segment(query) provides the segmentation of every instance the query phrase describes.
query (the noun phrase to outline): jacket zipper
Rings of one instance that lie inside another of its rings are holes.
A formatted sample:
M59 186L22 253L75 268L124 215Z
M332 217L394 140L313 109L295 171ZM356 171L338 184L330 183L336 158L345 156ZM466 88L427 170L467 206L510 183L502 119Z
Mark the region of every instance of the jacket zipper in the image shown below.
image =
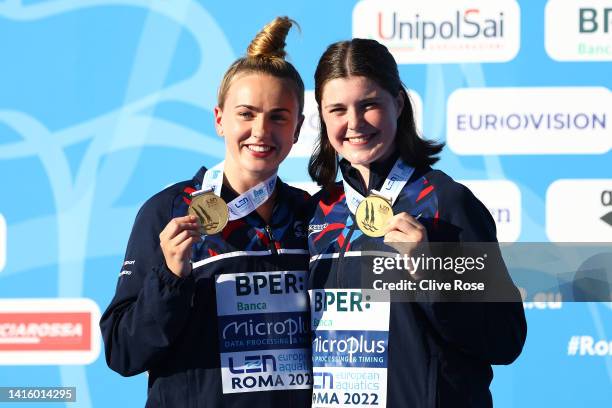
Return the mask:
M265 230L269 240L269 248L272 254L274 255L278 255L278 251L276 247L276 242L273 235L272 229L270 225L266 225ZM286 402L288 403L287 407L290 408L294 406L293 400L293 393L289 393L288 397Z
M271 251L273 255L278 255L278 251L275 244L276 244L270 225L266 225L265 228L269 241L269 248Z
M353 222L348 234L345 238L344 245L342 246L339 254L337 271L336 276L337 274L337 288L341 288L341 273L343 270L343 262L346 250L350 242L350 239L356 227L356 219L350 215L348 216L352 218ZM360 179L362 185L368 192L368 188L364 181Z
M350 239L356 227L356 223L353 223L345 239L343 246L341 247L338 259L337 276L337 288L342 288L341 283L341 273L343 270L343 262L346 250L350 242Z

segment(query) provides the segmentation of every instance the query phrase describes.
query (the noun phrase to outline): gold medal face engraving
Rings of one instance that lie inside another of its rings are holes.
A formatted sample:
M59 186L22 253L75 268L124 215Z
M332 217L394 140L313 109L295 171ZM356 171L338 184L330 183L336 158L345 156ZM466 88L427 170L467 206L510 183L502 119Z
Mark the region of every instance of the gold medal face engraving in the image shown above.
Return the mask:
M361 201L361 202L357 208L355 216L356 216L357 225L363 233L371 237L382 237L384 234L384 230L390 220L393 216L393 211L391 205L385 198L374 195L370 195Z
M223 230L229 219L228 207L224 200L211 192L209 192L192 198L192 200L188 210L188 214L196 216L199 220L201 225L200 229L200 233L204 235L210 235L215 234Z

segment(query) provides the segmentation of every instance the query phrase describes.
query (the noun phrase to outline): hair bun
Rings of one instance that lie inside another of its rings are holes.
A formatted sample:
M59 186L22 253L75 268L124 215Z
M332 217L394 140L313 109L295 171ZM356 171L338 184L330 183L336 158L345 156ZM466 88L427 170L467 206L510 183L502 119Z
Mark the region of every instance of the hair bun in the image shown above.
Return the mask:
M284 49L286 44L285 40L290 29L294 25L299 26L295 21L285 16L276 18L265 26L256 36L252 41L247 49L247 57L250 58L258 57L277 58L285 59L286 53Z

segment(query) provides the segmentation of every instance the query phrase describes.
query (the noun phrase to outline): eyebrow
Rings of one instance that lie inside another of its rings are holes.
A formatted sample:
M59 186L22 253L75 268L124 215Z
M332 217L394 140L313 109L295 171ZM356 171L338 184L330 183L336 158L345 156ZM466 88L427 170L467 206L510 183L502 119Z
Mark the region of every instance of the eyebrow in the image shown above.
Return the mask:
M381 98L377 96L373 97L369 97L359 100L358 103L361 104L374 102L378 102L382 99ZM324 109L334 108L338 107L342 107L346 106L342 103L332 103L334 104L329 104L324 106Z
M242 108L246 108L257 112L261 112L261 109L257 108L254 106L246 104L239 104L234 107L234 109ZM285 112L290 113L292 112L288 109L286 108L282 108L278 107L280 108L274 108L270 111L276 113L281 112Z
M365 98L364 99L359 101L361 103L378 102L381 100L381 97L377 96L373 97Z
M344 107L344 104L340 103L336 103L332 104L329 104L325 106L324 105L324 109L326 109L338 107Z

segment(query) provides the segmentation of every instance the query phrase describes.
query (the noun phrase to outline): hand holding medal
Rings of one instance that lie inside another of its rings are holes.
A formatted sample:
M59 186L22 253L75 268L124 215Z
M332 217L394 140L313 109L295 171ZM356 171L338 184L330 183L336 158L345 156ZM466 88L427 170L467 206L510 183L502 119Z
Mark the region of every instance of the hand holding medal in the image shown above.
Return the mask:
M166 226L159 235L160 244L164 257L166 265L173 274L180 277L188 275L191 271L191 263L192 245L200 239L199 227L200 228L197 218L193 216L188 215L186 216L173 218Z
M417 255L429 252L428 243L428 238L426 229L418 220L420 214L414 218L406 212L402 212L393 216L389 221L384 230L384 243L393 248L402 256L403 255L414 256L415 251ZM410 272L408 275L412 280L419 280L424 278L423 272L405 269Z
M371 237L385 237L385 242L392 239L396 242L420 242L426 234L425 228L417 221L418 216L413 217L404 212L394 216L392 207L402 189L410 178L415 169L398 159L394 165L382 186L381 191L371 190L368 196L364 197L345 181L343 181L348 208L355 216L356 223L364 234Z
M384 242L416 243L425 242L428 240L426 228L418 221L419 216L413 217L404 211L390 218L390 220L384 229Z
M427 237L426 229L417 219L421 216L413 217L405 212L394 215L392 207L389 199L383 196L378 192L373 190L369 196L363 199L356 209L355 216L357 224L361 231L366 235L373 237L384 237L384 242L412 242L416 243L426 241Z

